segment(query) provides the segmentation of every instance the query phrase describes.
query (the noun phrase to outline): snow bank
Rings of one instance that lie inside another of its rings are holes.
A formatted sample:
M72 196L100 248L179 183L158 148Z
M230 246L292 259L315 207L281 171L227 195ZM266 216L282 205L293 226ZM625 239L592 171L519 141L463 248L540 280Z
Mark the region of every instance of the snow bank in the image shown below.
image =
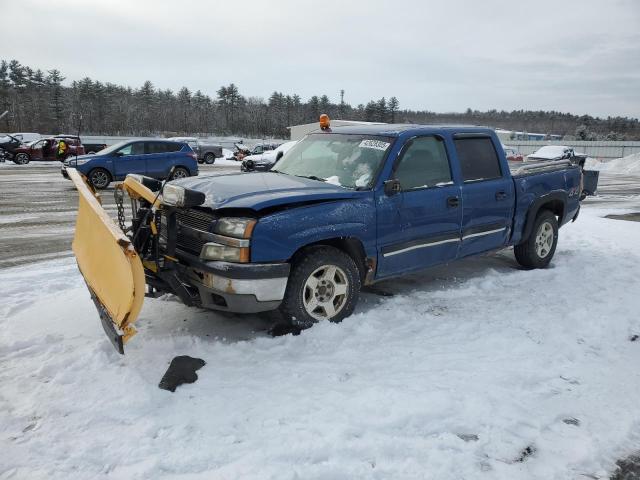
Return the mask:
M607 161L600 161L592 158L588 158L585 167L589 169L602 171L610 173L640 175L640 153L636 153L625 157Z
M637 447L640 439L640 342L629 342L630 335L640 333L639 223L603 219L603 213L584 208L578 221L562 229L557 254L549 270L524 271L516 267L511 252L465 260L424 274L382 283L379 288L396 294L391 299L365 294L355 314L340 324L322 323L298 336L268 338L266 317L225 315L188 308L170 299L147 299L138 325L139 333L127 346L127 356L118 356L105 337L72 258L0 272L4 300L0 305L0 478L88 478L221 479L500 478L507 479L603 477L616 458ZM206 360L196 383L180 387L174 395L156 387L173 356L186 354ZM536 452L522 463L515 461L530 444Z

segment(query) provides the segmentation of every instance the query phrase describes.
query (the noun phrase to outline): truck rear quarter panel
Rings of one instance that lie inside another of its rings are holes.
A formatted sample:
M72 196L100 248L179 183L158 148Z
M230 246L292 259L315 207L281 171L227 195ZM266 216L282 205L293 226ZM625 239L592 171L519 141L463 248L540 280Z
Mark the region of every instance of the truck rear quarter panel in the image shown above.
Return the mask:
M528 218L534 218L540 208L544 208L544 204L560 199L564 204L563 214L558 225L563 225L572 219L579 209L580 180L580 171L578 167L573 167L564 170L533 174L526 176L514 177L516 197L516 204L511 244L515 245L520 243L525 237L525 228Z

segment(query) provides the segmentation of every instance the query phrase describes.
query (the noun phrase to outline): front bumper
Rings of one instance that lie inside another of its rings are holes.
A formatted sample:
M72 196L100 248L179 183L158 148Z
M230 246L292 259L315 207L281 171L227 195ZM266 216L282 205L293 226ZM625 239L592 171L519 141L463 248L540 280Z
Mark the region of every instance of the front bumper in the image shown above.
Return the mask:
M218 261L205 262L194 256L178 250L177 255L180 262L175 264L177 273L180 281L185 283L194 295L196 304L204 308L240 313L255 313L277 309L282 301L286 288L290 267L289 263L241 264ZM147 283L162 290L166 290L161 286L154 285L156 276L153 272L147 271Z

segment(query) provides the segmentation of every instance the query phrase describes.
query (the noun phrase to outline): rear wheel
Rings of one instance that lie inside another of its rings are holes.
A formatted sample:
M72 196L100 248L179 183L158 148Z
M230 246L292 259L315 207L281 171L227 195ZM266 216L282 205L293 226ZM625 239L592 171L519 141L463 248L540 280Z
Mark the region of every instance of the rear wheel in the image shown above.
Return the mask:
M29 163L30 159L29 155L26 153L18 153L14 158L14 163L21 165L25 165Z
M184 178L186 178L190 176L188 171L185 168L181 167L176 167L172 175L170 180L174 180Z
M544 268L548 266L555 253L558 239L558 225L556 217L554 213L548 210L543 210L539 212L530 235L524 242L514 247L514 251L516 259L523 267L530 268Z
M107 188L111 181L111 176L108 171L101 168L95 168L89 172L88 178L95 189L101 190Z
M352 313L357 303L361 286L359 271L357 266L351 257L342 251L332 247L325 246L312 249L302 254L293 266L287 286L281 309L287 321L297 328L308 328L319 321L328 320L334 322L340 322Z
M207 164L214 164L216 158L214 153L208 152L204 157L204 162Z

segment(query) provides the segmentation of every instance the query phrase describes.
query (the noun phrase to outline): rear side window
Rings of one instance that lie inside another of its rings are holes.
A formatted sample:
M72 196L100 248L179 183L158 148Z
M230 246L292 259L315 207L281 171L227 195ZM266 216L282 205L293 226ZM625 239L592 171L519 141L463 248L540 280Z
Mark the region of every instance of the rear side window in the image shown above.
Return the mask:
M146 147L146 153L149 154L153 154L166 153L167 151L167 145L169 145L162 142L147 142Z
M491 139L487 137L477 137L475 138L455 138L455 144L462 172L463 180L467 182L493 179L502 177L499 160Z
M183 144L173 143L168 143L170 144L166 144L166 151L169 152L175 152L181 150L181 149L183 146Z
M395 177L400 183L401 187L404 191L413 189L433 187L451 183L451 176L448 159L443 140L437 137L430 136L414 138L403 154L397 167L395 173Z

